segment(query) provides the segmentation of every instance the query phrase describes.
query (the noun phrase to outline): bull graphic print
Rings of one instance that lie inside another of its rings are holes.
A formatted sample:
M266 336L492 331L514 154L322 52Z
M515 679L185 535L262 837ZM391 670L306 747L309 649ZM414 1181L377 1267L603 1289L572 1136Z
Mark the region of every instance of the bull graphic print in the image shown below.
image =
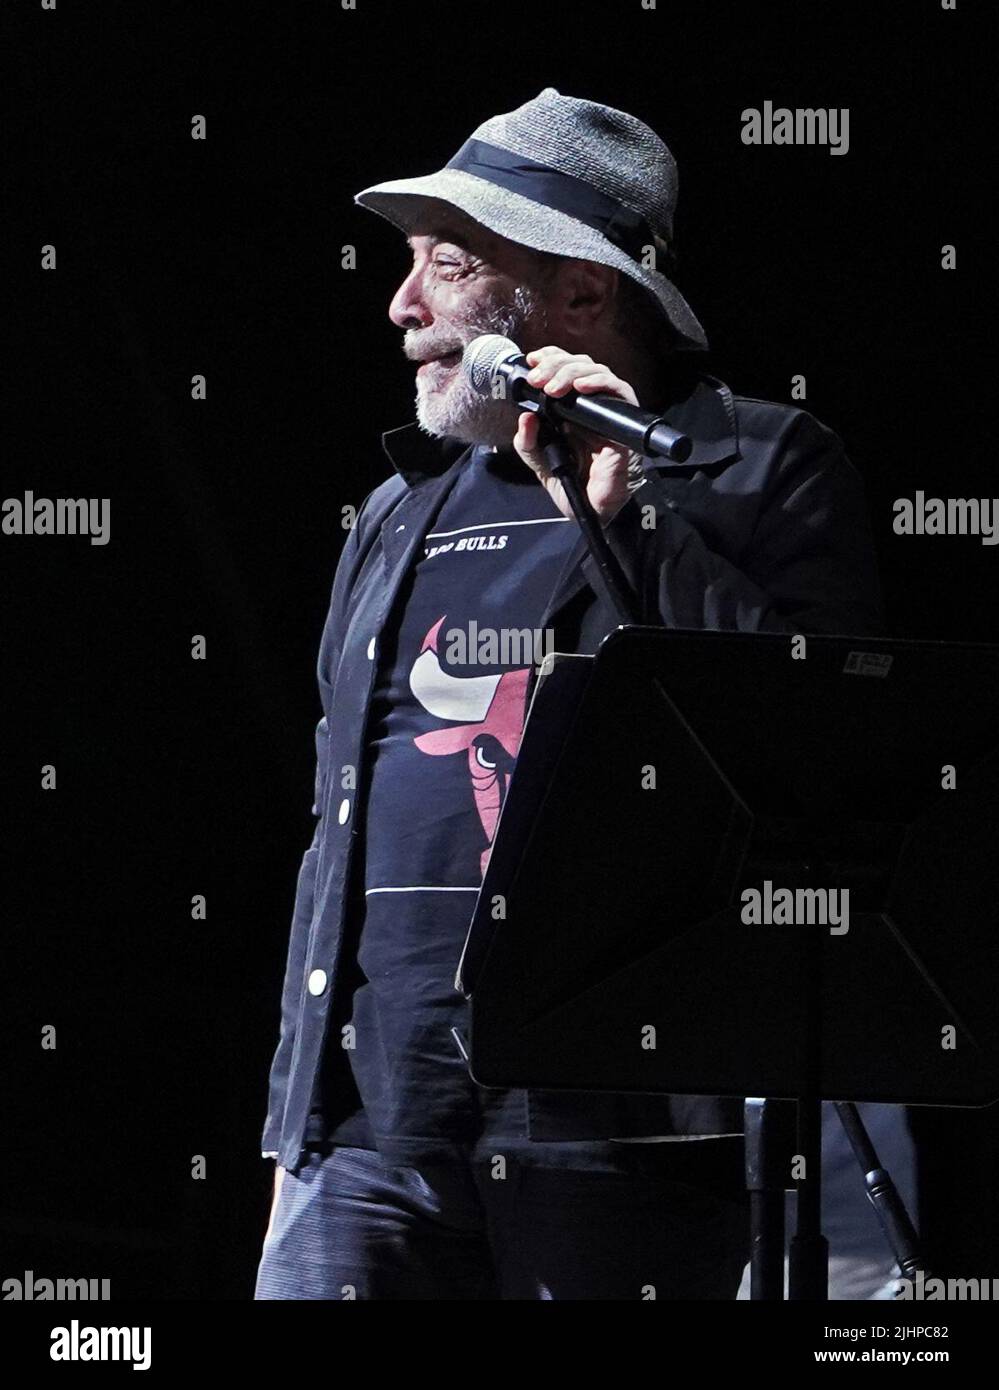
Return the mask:
M463 722L418 736L413 740L421 752L434 756L466 754L474 801L489 844L481 855L480 868L484 874L503 801L511 777L522 734L530 667L492 674L458 678L442 668L438 654L438 641L445 614L428 630L410 674L410 689L421 706L436 719Z

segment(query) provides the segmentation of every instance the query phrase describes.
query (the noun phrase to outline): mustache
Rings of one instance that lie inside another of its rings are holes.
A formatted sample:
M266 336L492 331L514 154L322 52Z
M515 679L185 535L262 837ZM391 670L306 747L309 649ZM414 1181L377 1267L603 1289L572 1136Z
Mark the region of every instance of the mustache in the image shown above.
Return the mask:
M404 338L402 349L407 358L414 361L443 356L453 352L463 352L468 342L483 334L498 334L518 341L521 331L530 315L538 311L538 300L531 291L524 287L517 287L510 302L481 308L474 318L460 323L450 323L437 330L411 330Z
M465 341L456 340L452 337L442 337L411 339L407 337L401 347L405 355L410 361L423 361L447 355L453 352L463 352L466 342L478 335L472 333Z

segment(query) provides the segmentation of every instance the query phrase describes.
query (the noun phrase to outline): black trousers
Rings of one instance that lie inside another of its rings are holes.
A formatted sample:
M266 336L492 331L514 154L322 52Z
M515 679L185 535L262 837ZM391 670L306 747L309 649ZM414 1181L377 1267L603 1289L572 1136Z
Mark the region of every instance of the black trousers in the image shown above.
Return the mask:
M287 1171L257 1273L255 1299L379 1299L674 1300L735 1299L748 1252L748 1207L740 1188L738 1166L727 1165L735 1177L698 1181L712 1165L704 1146L733 1145L727 1140L645 1146L631 1173L517 1165L516 1161L466 1161L413 1168L389 1166L375 1151L340 1147L311 1154L296 1174Z

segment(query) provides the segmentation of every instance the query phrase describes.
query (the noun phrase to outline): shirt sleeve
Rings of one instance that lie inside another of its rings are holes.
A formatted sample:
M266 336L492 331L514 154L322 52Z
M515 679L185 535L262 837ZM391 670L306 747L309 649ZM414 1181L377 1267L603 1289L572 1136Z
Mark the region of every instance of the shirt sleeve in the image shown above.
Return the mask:
M640 602L644 621L676 628L875 636L884 631L882 597L863 484L837 436L805 411L793 412L775 442L753 527L736 560L717 553L653 476L631 495L603 530ZM582 567L592 585L599 579L592 556L586 555Z

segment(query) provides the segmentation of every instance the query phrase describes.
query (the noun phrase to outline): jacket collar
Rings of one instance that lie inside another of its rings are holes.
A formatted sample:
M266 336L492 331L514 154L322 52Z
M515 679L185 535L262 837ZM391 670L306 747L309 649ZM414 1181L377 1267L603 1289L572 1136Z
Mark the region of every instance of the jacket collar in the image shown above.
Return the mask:
M692 451L685 463L679 466L666 460L653 460L654 467L666 473L682 472L734 460L739 457L738 429L732 391L720 379L705 373L696 373L688 379L677 399L663 412L666 422L692 439Z
M732 393L725 383L705 372L689 376L678 390L678 397L664 412L664 417L670 425L691 437L693 444L691 455L681 468L665 461L655 461L656 467L667 473L684 472L738 458L738 435ZM449 436L441 438L427 435L415 421L382 433L382 447L395 469L411 488L430 478L443 474L470 446Z
M449 436L441 437L429 436L415 421L382 433L382 447L398 473L411 488L432 477L442 475L470 446Z

